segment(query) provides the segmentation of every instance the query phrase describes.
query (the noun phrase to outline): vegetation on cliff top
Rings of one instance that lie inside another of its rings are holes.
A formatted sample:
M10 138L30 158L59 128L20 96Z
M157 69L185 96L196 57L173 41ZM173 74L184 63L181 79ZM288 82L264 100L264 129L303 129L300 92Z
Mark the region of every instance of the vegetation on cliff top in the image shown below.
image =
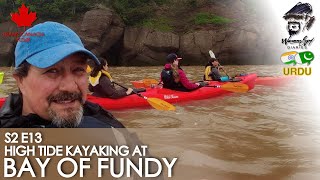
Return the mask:
M188 13L193 11L198 7L207 5L214 2L219 2L222 0L140 0L93 0L89 1L85 0L48 0L44 1L34 0L4 0L0 2L0 21L2 22L10 19L10 13L17 12L19 7L24 3L32 11L37 13L37 17L42 20L52 20L62 22L77 19L83 15L87 11L96 7L97 4L103 5L114 9L124 21L127 26L141 26L162 31L173 31L183 29L179 25L183 24L183 26L190 28L197 25L215 24L219 25L228 24L234 20L230 19L205 12Z
M226 18L212 14L204 12L202 13L200 13L196 14L194 20L195 24L201 25L206 24L227 24L233 22L233 20L231 19Z

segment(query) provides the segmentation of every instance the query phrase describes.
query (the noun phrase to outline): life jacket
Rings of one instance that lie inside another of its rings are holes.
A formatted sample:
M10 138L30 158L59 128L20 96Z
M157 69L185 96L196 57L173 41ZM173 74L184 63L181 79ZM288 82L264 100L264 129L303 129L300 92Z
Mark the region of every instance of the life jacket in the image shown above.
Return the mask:
M212 79L210 75L211 71L211 66L207 66L205 69L205 72L203 78L204 81L211 81Z
M99 80L102 74L103 75L107 76L110 80L112 83L113 81L113 80L109 72L105 71L106 70L102 70L98 72L97 76L94 77L90 76L89 77L89 82L93 87L99 84Z
M207 66L205 70L204 80L207 80L220 81L221 76L217 68L216 68L212 66Z
M175 90L179 90L184 87L183 86L181 83L181 82L176 83L173 76L173 72L172 69L168 69L166 68L162 70L161 75L161 80L163 83L163 87L169 89Z

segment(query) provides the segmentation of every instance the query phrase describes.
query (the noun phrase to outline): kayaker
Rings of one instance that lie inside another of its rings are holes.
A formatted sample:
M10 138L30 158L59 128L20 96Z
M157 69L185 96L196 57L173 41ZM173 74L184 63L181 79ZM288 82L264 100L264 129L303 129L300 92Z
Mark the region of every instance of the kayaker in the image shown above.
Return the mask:
M196 89L205 85L206 84L197 83L193 83L189 81L184 72L179 65L179 61L183 58L179 58L175 53L170 53L172 54L167 55L166 59L167 63L165 64L164 68L161 73L160 77L164 88L166 88L179 91L191 91Z
M124 127L113 115L98 105L87 101L87 94L88 80L86 71L87 63L87 59L92 59L98 66L100 63L96 56L91 52L85 49L78 35L66 26L62 24L54 22L47 22L36 25L27 30L24 34L45 34L41 36L28 36L29 42L18 42L15 49L15 70L13 74L19 89L19 94L11 94L6 98L6 102L0 110L0 127L14 128L25 127L80 127L84 128L88 127L93 128L115 127L120 128Z
M226 77L227 78L226 80L224 76L221 76L220 71L220 70L224 67L220 66L219 60L215 58L211 58L208 62L205 67L204 80L207 81L224 81L229 79L230 78Z
M132 88L128 88L128 90L126 90L122 88L120 89L116 89L113 82L112 78L109 72L108 71L108 64L106 60L103 59L99 61L102 63L100 65L95 67L90 74L89 81L89 89L92 93L93 92L92 96L102 97L106 97L114 99L117 99L131 94L133 90Z

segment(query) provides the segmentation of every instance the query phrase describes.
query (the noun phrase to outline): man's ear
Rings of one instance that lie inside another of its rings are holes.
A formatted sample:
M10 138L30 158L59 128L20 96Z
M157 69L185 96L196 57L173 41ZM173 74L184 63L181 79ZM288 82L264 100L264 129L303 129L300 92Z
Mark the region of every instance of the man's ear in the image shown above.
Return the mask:
M18 74L13 74L13 77L16 81L18 87L22 94L23 94L24 91L23 78L17 75Z

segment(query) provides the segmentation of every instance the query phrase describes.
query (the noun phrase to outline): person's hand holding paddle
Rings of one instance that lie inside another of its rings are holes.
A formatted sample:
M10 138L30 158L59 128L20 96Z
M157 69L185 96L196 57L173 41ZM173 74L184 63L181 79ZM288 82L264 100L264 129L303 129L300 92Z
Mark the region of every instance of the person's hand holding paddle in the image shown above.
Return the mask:
M217 68L218 68L219 71L223 70L221 71L225 72L224 66L222 66L219 64Z
M127 95L130 95L133 91L133 89L132 88L128 88L126 92Z

